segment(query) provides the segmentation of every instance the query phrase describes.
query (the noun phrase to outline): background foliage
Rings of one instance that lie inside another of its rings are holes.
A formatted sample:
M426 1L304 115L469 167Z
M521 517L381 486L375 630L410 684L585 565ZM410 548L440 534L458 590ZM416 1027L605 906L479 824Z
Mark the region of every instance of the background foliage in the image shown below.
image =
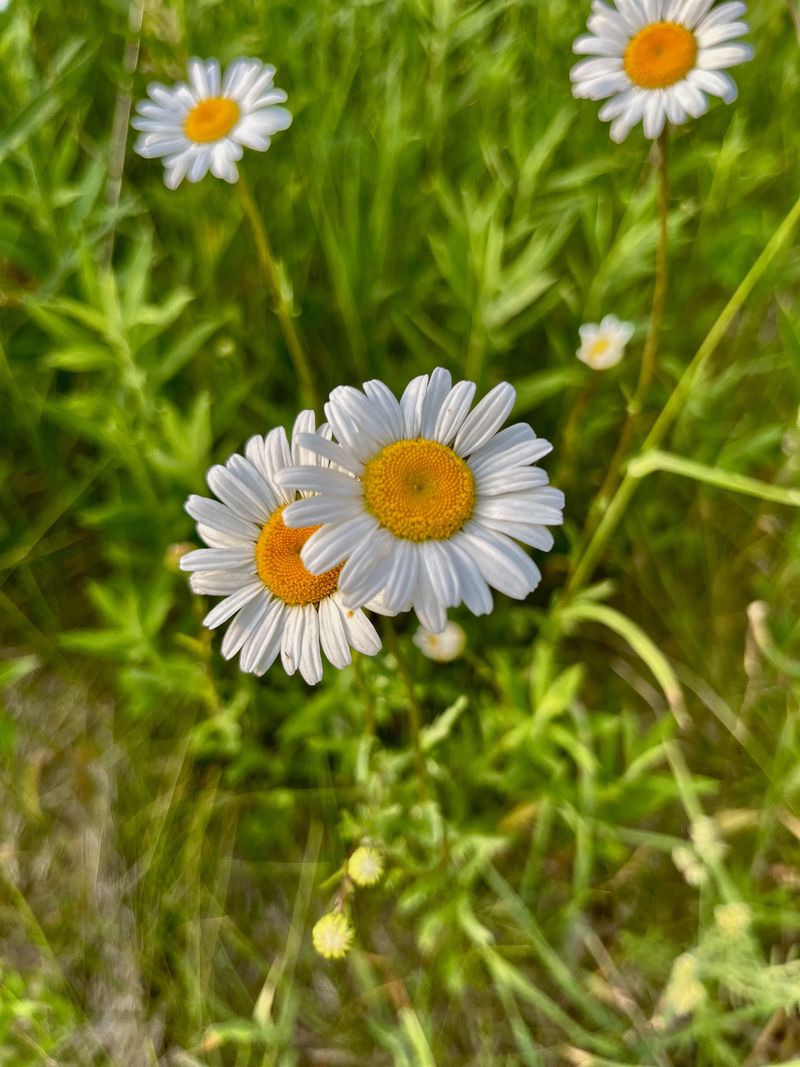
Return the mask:
M664 472L644 477L587 596L569 604L559 595L588 506L603 478L633 384L649 311L656 235L652 162L640 133L614 147L591 106L570 99L571 44L588 11L573 0L147 1L140 34L127 0L14 0L0 19L0 366L4 403L0 522L3 835L0 844L0 1064L233 1065L626 1064L729 1065L788 1063L800 1047L797 889L800 884L799 527L796 510ZM470 636L465 660L443 667L422 659L402 619L396 649L327 677L316 692L276 670L259 683L223 662L174 558L194 530L181 505L212 464L275 424L290 424L299 403L292 368L267 302L236 190L210 179L170 194L157 164L136 158L121 138L128 106L151 80L180 78L188 55L256 55L274 62L296 121L265 156L249 154L243 165L282 263L321 390L378 376L395 388L440 363L487 386L507 378L520 392L516 413L557 445L548 469L567 494L567 523L530 603L499 602L490 619L457 616ZM671 281L659 372L648 415L661 405L724 305L791 206L800 160L796 129L800 57L794 8L780 0L759 0L750 14L756 61L737 72L741 101L677 132L672 144ZM789 487L798 485L799 257L792 242L763 278L683 407L667 447L701 464ZM330 904L347 851L366 835L385 845L388 872L381 886L355 897L356 950L340 965L314 956L308 931ZM637 336L619 370L596 376L574 359L578 325L612 311L637 323ZM425 725L428 788L421 790L408 744L404 660ZM752 926L730 930L714 909L740 900L750 907Z

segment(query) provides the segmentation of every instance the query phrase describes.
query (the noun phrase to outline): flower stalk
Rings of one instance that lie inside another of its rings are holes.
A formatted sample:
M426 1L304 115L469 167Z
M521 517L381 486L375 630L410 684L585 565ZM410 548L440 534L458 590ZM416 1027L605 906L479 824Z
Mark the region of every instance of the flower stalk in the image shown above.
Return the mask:
M272 302L272 308L279 322L300 387L303 403L314 410L317 406L317 395L310 363L295 326L291 301L287 299L261 214L256 204L251 189L241 174L237 185L243 209L250 227L259 262Z

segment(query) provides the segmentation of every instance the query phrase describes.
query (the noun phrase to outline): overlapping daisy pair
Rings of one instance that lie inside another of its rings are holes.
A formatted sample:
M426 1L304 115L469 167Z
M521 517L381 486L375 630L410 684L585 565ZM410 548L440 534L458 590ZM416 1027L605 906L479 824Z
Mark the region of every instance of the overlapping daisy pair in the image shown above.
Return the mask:
M492 611L494 590L522 600L540 583L540 570L518 542L547 552L554 543L549 527L562 523L563 493L548 485L548 474L537 464L553 447L523 422L502 429L516 400L513 386L501 382L473 407L476 385L465 380L453 384L449 371L439 368L410 382L399 400L382 381L367 381L361 390L345 385L334 390L325 408L327 422L316 428L314 414L304 410L296 420L290 441L281 427L249 440L244 452L209 470L207 481L218 500L191 495L186 506L207 546L183 556L194 592L225 597L203 620L211 629L231 620L221 646L226 659L240 653L241 669L261 676L279 656L285 669L313 684L322 679L322 653L337 669L349 664L352 648L369 655L378 652L381 643L364 609L389 615L414 610L423 626L434 634L445 630L448 609L463 605L478 616Z

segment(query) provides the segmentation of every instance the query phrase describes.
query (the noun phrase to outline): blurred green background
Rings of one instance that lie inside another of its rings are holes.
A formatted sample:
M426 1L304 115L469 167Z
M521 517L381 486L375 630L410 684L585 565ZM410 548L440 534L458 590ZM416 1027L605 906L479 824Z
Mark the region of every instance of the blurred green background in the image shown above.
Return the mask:
M589 0L348 0L163 2L14 0L0 18L0 361L3 407L0 471L0 685L0 1064L214 1067L392 1065L747 1065L798 1062L800 827L800 526L795 510L665 473L645 477L602 558L588 612L571 618L558 597L589 505L605 475L635 380L650 308L656 237L651 149L639 130L615 147L592 105L570 98L571 41L584 27ZM204 486L205 470L275 424L290 425L300 403L291 364L267 299L236 188L212 180L166 191L160 164L133 156L126 114L151 80L178 80L189 56L256 56L275 64L295 121L265 155L249 153L242 164L280 261L321 391L378 376L395 389L439 364L488 386L509 379L518 389L517 415L556 445L546 466L567 497L566 523L528 604L498 598L491 618L454 613L469 635L464 659L434 665L411 645L412 619L398 621L398 649L327 676L315 692L276 669L257 682L223 661L175 559L195 531L181 504ZM800 55L795 4L760 0L749 14L756 60L735 72L741 99L674 133L671 149L670 284L659 371L645 417L650 421L797 195ZM684 404L666 447L701 464L792 488L800 470L800 257L793 239L763 277ZM356 948L343 963L314 955L309 929L330 905L347 852L366 835L384 845L388 869L381 886L355 895ZM578 326L614 312L638 330L619 368L597 375L575 360ZM422 796L409 747L404 660L423 716L430 787Z

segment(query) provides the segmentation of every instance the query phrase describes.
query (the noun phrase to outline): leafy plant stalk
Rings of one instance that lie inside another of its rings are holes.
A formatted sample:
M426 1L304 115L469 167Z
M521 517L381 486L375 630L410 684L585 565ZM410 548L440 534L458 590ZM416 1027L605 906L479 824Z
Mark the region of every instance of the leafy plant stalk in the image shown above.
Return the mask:
M757 284L788 241L800 218L800 197L779 225L770 240L721 313L678 381L645 440L641 454L658 449L671 428L702 369L716 351L735 318L742 309ZM565 589L567 597L574 596L590 580L606 545L620 522L640 480L627 471L600 523L572 573Z
M287 297L282 286L278 267L275 261L263 220L246 179L241 174L237 184L241 202L251 230L258 258L273 304L273 310L277 317L297 376L304 404L316 410L317 404L316 388L310 364L294 323L291 301Z
M625 458L631 446L642 410L657 369L657 359L663 323L668 284L668 231L669 193L668 152L669 144L668 125L657 140L658 206L658 235L655 280L648 331L640 364L638 382L627 408L625 421L613 456L608 466L605 478L590 507L578 555L578 559L591 538L599 519L621 480Z

